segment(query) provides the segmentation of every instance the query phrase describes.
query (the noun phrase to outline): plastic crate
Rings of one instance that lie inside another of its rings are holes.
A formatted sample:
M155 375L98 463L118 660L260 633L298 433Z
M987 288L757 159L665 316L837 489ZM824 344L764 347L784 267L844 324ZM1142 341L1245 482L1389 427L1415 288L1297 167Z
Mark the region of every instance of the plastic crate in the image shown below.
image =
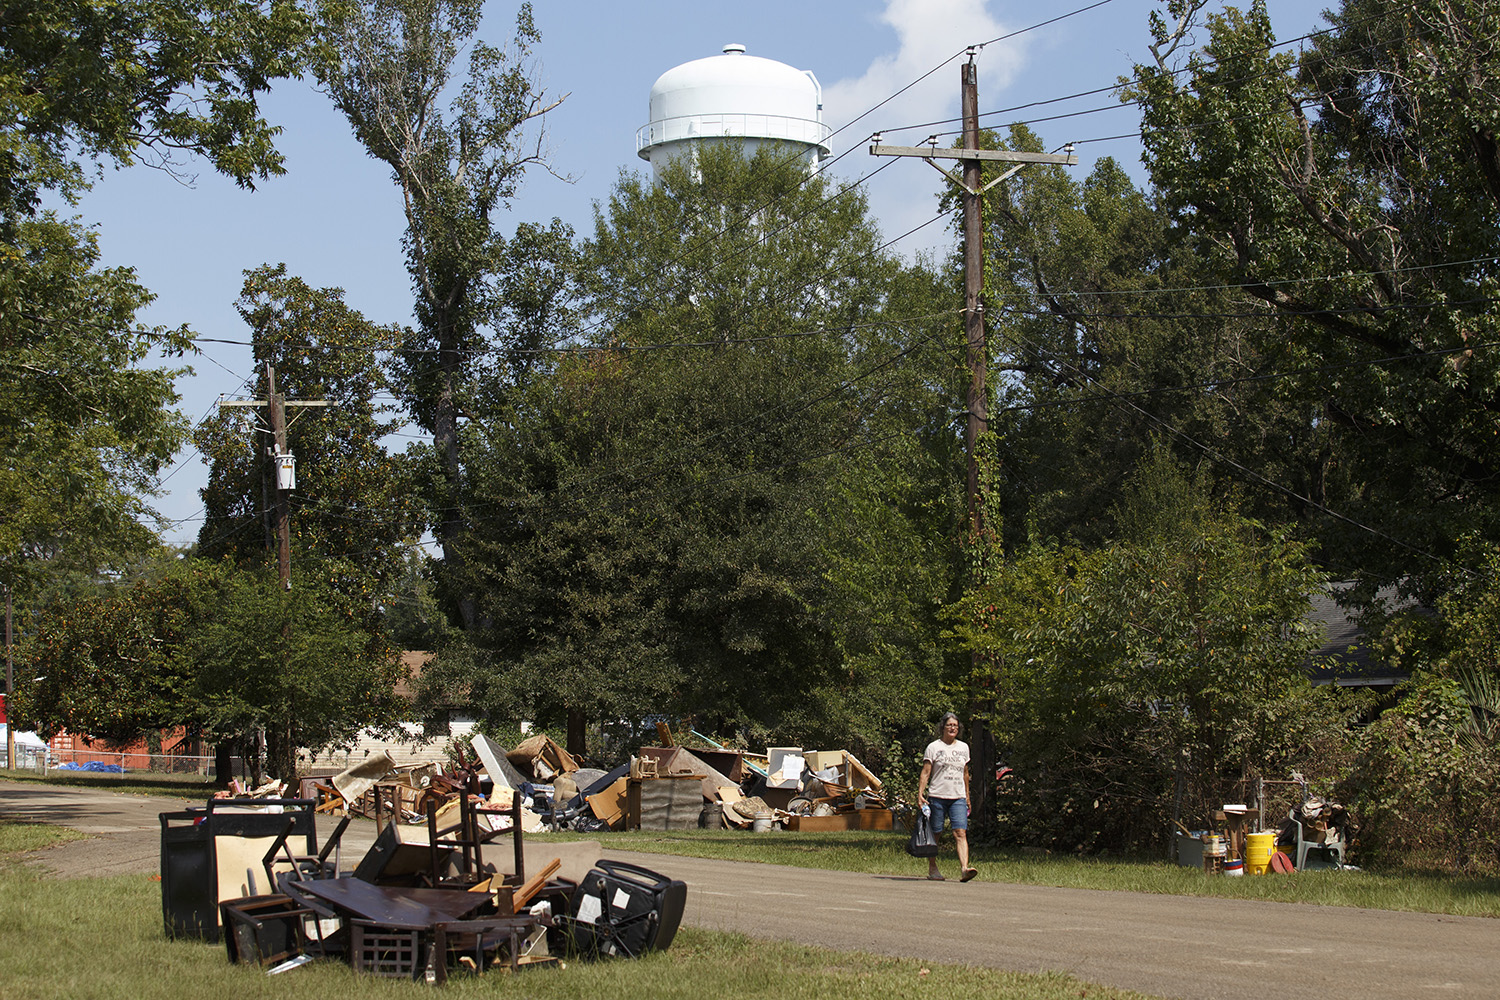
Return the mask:
M382 977L416 979L424 978L428 963L429 931L394 928L367 921L351 920L350 925L349 959L355 971Z

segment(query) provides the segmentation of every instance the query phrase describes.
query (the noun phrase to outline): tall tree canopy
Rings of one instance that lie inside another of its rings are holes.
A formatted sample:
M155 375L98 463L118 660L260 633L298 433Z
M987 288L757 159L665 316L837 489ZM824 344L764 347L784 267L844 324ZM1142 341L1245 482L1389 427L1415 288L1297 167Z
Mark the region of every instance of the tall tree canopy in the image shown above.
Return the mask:
M324 3L329 40L339 57L322 79L368 155L388 165L400 193L407 224L404 246L414 291L417 328L400 355L401 379L405 400L418 424L432 433L436 464L430 503L446 572L460 572L466 559L461 547L464 464L459 423L472 409L480 372L504 380L506 356L489 354L485 331L507 319L502 275L512 263L497 219L530 164L542 162L541 138L529 135L525 126L556 106L537 87L529 60L530 47L539 39L528 3L520 5L513 42L504 50L476 39L484 9L480 0L373 0L361 4ZM456 602L467 625L473 623L473 601L463 597ZM468 62L466 75L455 65L465 52ZM545 249L538 238L527 257ZM523 323L514 332L536 331Z
M95 234L49 214L18 222L0 251L6 258L0 269L0 443L0 509L0 575L7 586L21 586L41 558L60 557L86 566L110 553L135 550L152 541L140 519L149 517L158 472L170 459L185 435L185 421L171 408L178 398L172 381L181 370L152 368L144 364L160 350L184 350L186 332L147 328L133 323L134 312L152 298L127 269L98 269Z
M497 718L625 720L664 710L727 728L849 738L848 717L831 722L841 698L886 676L846 665L839 646L897 645L933 656L905 600L916 600L919 621L947 596L946 550L905 536L946 527L942 490L911 481L951 459L952 411L944 382L952 367L943 340L956 326L935 280L882 254L861 194L817 177L776 149L746 161L734 147L707 147L668 168L654 184L627 175L600 210L580 269L593 335L537 373L507 407L468 427L472 464L470 589L481 601L478 657L432 679L465 690ZM875 532L898 537L920 565L903 567L928 593L887 598L854 586L868 583L847 565ZM894 514L877 525L851 524L849 502L876 517L876 485L897 495ZM857 626L869 598L905 607ZM893 712L869 736L882 752ZM906 690L911 663L886 690Z
M125 166L139 160L174 171L182 169L181 153L204 155L219 172L250 188L257 180L282 172L282 159L272 143L279 129L261 117L257 101L275 79L300 74L312 54L313 19L304 6L287 0L245 3L238 0L109 0L105 2L26 1L0 5L0 194L0 212L9 221L36 211L42 190L57 190L70 197L87 185L87 174L76 157L100 157Z
M136 324L135 313L152 299L127 268L99 269L95 234L40 207L46 191L71 201L89 184L88 161L127 165L140 159L173 171L184 168L178 157L198 155L245 186L282 170L273 142L277 129L261 118L256 101L274 79L297 73L312 55L312 21L305 10L290 2L251 4L214 0L77 3L39 0L0 5L0 371L0 506L0 573L8 584L18 583L39 557L63 554L81 562L139 548L152 537L144 526L157 473L182 441L186 424L174 410L176 369L150 367L191 348L186 332Z
M402 337L399 328L376 326L346 304L340 289L313 289L278 265L248 271L237 308L251 330L257 376L249 391L255 399L266 400L266 364L274 366L278 392L293 400L325 400L329 406L312 410L290 410L287 442L296 459L298 487L290 501L294 548L299 557L345 559L377 577L395 572L401 560L400 547L421 535L422 518L410 464L389 453L381 439L400 426L385 360ZM235 409L201 425L195 435L198 446L212 460L209 482L203 491L207 515L199 537L198 555L209 558L230 555L250 562L265 557L273 529L265 484L271 440L264 410Z
M1233 286L1242 305L1267 317L1255 326L1261 373L1282 375L1280 390L1324 443L1304 456L1301 498L1288 506L1324 539L1323 556L1373 586L1396 578L1417 582L1429 597L1444 587L1445 562L1468 531L1493 539L1500 530L1500 474L1493 441L1500 426L1500 356L1495 353L1496 236L1500 205L1496 152L1500 104L1490 73L1500 42L1500 13L1489 3L1436 1L1345 0L1300 56L1278 47L1263 5L1206 16L1208 38L1201 50L1176 56L1205 4L1176 2L1177 26L1155 20L1155 64L1140 66L1126 94L1143 105L1146 161L1168 211L1220 283Z

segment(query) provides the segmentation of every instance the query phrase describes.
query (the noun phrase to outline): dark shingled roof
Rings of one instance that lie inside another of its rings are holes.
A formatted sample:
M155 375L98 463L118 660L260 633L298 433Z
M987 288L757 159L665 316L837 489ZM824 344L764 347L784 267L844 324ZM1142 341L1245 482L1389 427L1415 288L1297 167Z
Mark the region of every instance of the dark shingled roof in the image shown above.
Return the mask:
M1409 678L1409 673L1394 667L1379 658L1365 641L1362 628L1337 601L1336 594L1345 584L1334 583L1311 597L1308 618L1321 624L1325 631L1325 643L1310 656L1308 666L1309 675L1315 684L1335 684L1346 687L1389 687ZM1387 587L1379 590L1376 597L1388 601L1395 599L1395 588ZM1413 607L1410 601L1404 607Z

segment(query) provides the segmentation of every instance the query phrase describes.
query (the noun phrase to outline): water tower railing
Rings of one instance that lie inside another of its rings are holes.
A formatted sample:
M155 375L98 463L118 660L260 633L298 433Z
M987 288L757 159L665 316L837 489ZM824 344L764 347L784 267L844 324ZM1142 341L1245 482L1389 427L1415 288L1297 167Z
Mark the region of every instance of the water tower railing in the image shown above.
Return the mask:
M831 128L820 121L786 116L759 114L716 114L682 116L655 121L639 129L636 138L638 152L660 144L691 139L727 136L788 141L819 146L825 154L830 151Z

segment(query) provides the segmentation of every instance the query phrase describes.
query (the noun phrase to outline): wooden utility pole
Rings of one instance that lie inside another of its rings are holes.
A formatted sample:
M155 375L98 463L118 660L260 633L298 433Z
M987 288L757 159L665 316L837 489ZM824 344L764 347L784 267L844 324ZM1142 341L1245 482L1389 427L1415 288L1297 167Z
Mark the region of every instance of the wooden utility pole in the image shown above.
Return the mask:
M920 156L962 190L965 294L964 330L970 379L966 394L967 497L970 535L977 544L986 529L979 475L979 455L981 440L988 430L988 350L982 298L984 266L982 194L1031 163L1077 165L1071 143L1064 154L979 150L979 124L976 47L968 49L968 61L961 66L962 148L938 149L936 135L929 138L927 148L883 146L879 132L872 138L871 155ZM975 813L988 816L988 802L994 783L994 734L984 722L982 712L973 713L970 736L974 752ZM982 178L983 161L1009 162L1015 165L985 185ZM938 159L954 159L962 162L961 175L938 164ZM976 650L973 655L976 668L982 655Z
M13 705L13 673L12 650L13 637L12 630L12 592L8 583L5 587L5 700L7 768L15 769L17 765L15 755L15 727Z
M1070 144L1065 155L979 149L979 123L976 48L968 49L969 61L961 66L961 105L963 124L963 148L937 148L937 135L930 137L928 147L899 147L882 145L879 132L873 138L869 153L879 156L916 156L925 160L962 190L963 206L965 297L964 326L970 381L966 396L967 497L971 531L978 537L984 526L978 467L979 443L988 428L987 341L982 301L983 281L983 238L982 195L1030 163L1074 165L1078 162ZM982 184L982 163L986 161L1010 162L1016 165L987 184ZM936 163L942 158L962 161L962 175Z
M285 396L276 392L274 367L268 363L266 367L268 395L267 413L274 443L271 457L273 481L276 487L274 508L275 535L277 543L279 577L284 588L290 588L290 557L289 498L290 490L295 487L295 466L287 464L294 462L287 446L286 403Z
M295 470L294 457L287 447L288 422L285 414L288 408L325 407L329 405L327 400L288 401L283 394L276 392L275 368L268 362L266 368L268 398L264 400L234 401L219 400L219 407L236 407L265 408L273 444L266 450L271 462L270 481L275 487L273 508L279 577L283 587L290 590L290 495L295 486Z
M971 535L977 539L983 531L982 495L979 482L977 448L980 436L988 427L987 372L987 348L982 299L983 281L983 227L981 201L982 164L977 158L965 158L963 162L962 196L964 243L965 306L964 321L967 361L971 372L966 398L967 419L965 432L968 510ZM961 108L963 123L963 147L966 152L977 151L979 146L977 68L971 49L970 60L961 66Z

